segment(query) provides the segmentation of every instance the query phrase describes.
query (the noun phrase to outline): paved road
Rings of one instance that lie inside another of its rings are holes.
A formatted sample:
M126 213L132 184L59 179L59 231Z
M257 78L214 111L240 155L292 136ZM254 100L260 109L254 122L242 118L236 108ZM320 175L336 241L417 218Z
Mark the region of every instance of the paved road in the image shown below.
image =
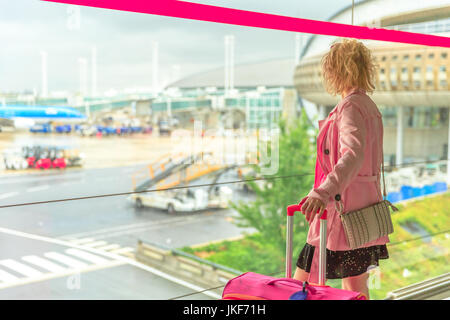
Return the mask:
M129 263L127 254L132 253L139 238L173 247L178 247L238 236L243 231L231 223L234 214L229 210L218 210L169 216L166 212L152 209L138 211L126 199L126 195L93 199L0 208L1 223L0 228L0 299L18 298L35 299L98 299L164 299L195 291L192 287L165 275L157 275L149 270ZM131 176L137 167L76 170L56 172L50 171L35 175L3 176L0 182L0 205L4 205L115 193L128 192L132 189ZM71 282L78 273L81 281L80 289L70 289L67 281ZM190 298L213 298L202 294ZM102 252L112 255L105 257Z

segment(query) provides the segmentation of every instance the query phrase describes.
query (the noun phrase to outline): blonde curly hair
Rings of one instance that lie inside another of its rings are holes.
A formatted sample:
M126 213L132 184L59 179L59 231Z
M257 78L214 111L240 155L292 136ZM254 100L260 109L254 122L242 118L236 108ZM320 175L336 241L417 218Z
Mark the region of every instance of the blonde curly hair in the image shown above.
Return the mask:
M352 88L357 87L363 89L368 93L373 93L375 86L375 73L378 66L370 50L362 43L354 39L343 38L341 41L335 40L330 49L322 58L321 62L324 84L326 91L334 96L342 93Z

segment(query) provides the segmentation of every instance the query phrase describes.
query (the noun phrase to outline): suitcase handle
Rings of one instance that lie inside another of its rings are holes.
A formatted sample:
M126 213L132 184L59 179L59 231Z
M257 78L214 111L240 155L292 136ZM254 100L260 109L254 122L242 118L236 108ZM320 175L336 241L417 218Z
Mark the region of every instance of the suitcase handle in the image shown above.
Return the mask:
M267 282L266 285L273 285L278 282L283 282L292 283L298 285L302 288L304 287L304 283L301 281L295 279L289 278L279 278L277 279L273 279ZM306 282L306 286L305 286L311 293L315 293L316 292L315 288L311 286Z
M287 207L287 214L288 216L292 216L298 211L304 214L301 210L301 208L306 199L306 197L297 205L291 205ZM327 211L325 208L320 218L322 220L326 220L327 218Z
M285 272L286 278L292 278L292 253L293 231L293 222L294 214L297 210L301 212L301 207L308 197L304 197L299 204L293 205L289 205L287 208L287 214L286 237L286 267ZM319 285L325 285L326 261L326 242L327 220L327 211L325 208L320 218L320 233L319 256Z
M276 278L278 279L273 279L268 281L266 284L267 285L272 285L276 283L277 282L285 282L297 284L301 286L303 286L303 282L292 278Z

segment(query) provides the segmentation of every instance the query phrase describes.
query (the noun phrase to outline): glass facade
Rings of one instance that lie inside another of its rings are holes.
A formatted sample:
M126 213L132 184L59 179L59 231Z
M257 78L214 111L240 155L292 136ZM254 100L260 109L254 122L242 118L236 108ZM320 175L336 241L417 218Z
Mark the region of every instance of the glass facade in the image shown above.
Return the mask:
M405 127L416 128L431 128L448 127L448 117L449 113L448 108L424 107L405 107L404 109ZM383 123L385 127L397 127L397 107L380 107L380 111L383 117Z
M207 99L195 100L188 99L190 100L178 100L170 101L170 104L171 110L185 109L192 108L196 108L211 107L212 103L211 99ZM156 112L161 111L167 111L168 109L168 101L159 101L157 102L153 102L151 105L152 111Z
M445 18L447 19L443 19L418 23L398 25L394 26L390 26L384 27L387 29L393 29L403 31L419 33L426 33L426 34L446 32L450 31L450 18Z
M210 94L203 99L193 99L193 93L204 93L197 90L191 90L183 93L183 97L176 99L164 97L152 102L151 108L153 112L163 112L168 110L168 104L170 99L171 110L194 108L206 108L214 106L213 100L217 101L216 108L221 110L235 108L239 108L246 112L247 127L252 128L263 127L270 128L274 126L281 115L282 109L283 89L277 88L261 92L255 91L249 91L241 92L235 96L231 97L226 97L216 91L214 95ZM223 99L219 99L221 95Z

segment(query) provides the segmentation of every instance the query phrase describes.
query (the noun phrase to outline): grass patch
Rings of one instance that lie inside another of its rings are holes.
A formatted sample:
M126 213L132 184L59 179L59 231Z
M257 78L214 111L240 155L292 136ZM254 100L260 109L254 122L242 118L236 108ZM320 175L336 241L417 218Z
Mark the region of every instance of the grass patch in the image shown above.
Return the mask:
M225 241L196 248L185 247L180 249L202 258L206 257L207 260L219 264L244 272L250 271L258 273L273 274L277 274L285 268L280 266L285 264L284 255L280 255L280 252L269 246L264 241L259 233L247 235L243 239L232 241Z

